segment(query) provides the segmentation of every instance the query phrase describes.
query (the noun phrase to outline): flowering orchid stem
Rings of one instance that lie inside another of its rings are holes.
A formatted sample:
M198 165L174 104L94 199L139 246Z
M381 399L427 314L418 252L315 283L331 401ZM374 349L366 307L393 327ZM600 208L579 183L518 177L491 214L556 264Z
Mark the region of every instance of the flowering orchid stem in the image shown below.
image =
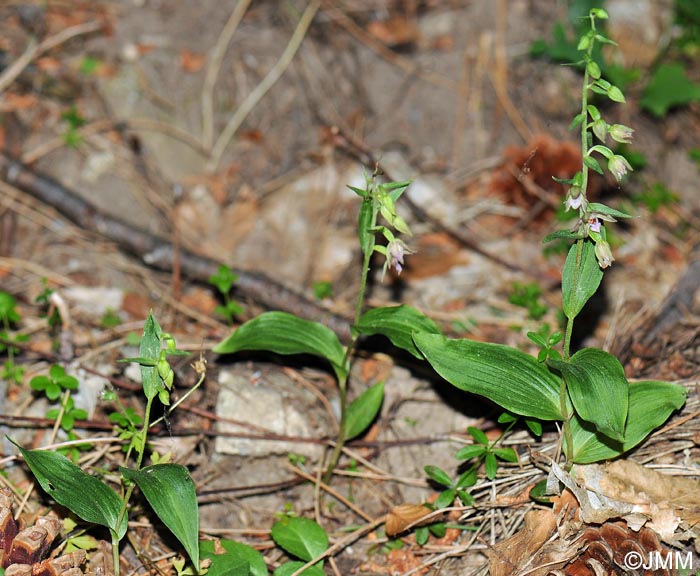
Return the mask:
M340 414L338 434L323 479L326 484L330 482L333 472L339 461L344 446L346 433L347 399L347 381L350 371L350 359L360 333L353 331L352 339L346 348L343 363L347 376L340 378L338 382L339 388ZM360 235L368 232L367 243L364 247L363 260L360 285L357 300L354 320L354 324L358 324L362 315L370 267L371 258L374 251L375 238L372 232L376 226L379 210L378 203L370 193L374 190L369 190L369 197L362 201L367 202L372 202L372 208L367 230L359 230Z

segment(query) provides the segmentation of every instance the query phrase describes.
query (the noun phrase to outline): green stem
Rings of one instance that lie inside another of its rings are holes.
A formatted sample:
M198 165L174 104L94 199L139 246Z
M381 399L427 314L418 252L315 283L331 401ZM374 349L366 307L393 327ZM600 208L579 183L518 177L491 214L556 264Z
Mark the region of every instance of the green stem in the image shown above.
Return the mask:
M343 360L346 376L339 379L340 417L338 435L325 472L323 478L324 483L328 484L339 461L346 439L345 431L347 412L347 382L350 371L350 358L360 335L353 329L352 339L346 348ZM363 261L360 285L355 311L354 324L358 324L362 314L370 267L371 258L374 251L375 239L373 231L376 225L379 210L376 200L371 195L375 189L373 184L369 191L370 199L362 201L372 202L372 213L367 230L358 230L361 235L370 232L368 241L363 254Z
M571 430L570 421L571 415L568 413L566 400L568 395L566 382L564 378L561 379L560 394L560 403L561 411L565 416L563 423L563 431L566 444L566 451L565 455L566 461L566 470L571 468L573 456L573 438Z
M114 576L120 576L120 563L119 544L120 540L119 539L116 531L110 529L111 538L112 546L112 553L114 569Z

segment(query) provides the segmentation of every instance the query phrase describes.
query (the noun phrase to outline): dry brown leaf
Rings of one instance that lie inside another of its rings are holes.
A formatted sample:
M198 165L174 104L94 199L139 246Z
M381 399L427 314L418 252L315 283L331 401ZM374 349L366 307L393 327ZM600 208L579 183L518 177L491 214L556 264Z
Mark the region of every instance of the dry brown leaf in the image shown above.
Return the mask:
M385 523L385 529L387 536L392 537L403 532L410 526L415 527L425 524L419 521L433 512L424 505L418 504L403 504L394 507L387 515ZM435 518L431 517L427 522L433 522Z
M411 45L415 43L418 35L418 31L415 22L402 16L396 16L384 21L375 20L369 23L368 28L369 33L387 46L391 47Z
M495 576L509 576L516 573L528 563L529 563L546 542L555 532L557 523L555 514L550 510L531 510L525 517L525 525L518 533L496 545L488 554L490 562L490 575ZM536 575L540 572L533 572L528 574ZM550 570L551 566L543 570Z
M203 54L192 52L186 49L183 49L180 54L180 66L185 72L192 73L200 72L204 64L205 58Z

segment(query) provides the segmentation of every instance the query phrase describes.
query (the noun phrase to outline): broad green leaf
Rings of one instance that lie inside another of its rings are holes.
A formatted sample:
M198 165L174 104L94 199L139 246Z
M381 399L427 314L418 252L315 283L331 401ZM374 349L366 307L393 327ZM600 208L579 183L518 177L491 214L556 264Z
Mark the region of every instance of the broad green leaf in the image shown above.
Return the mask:
M440 468L436 466L432 465L428 465L424 467L424 471L428 477L440 485L448 487L452 486L452 480L446 472Z
M339 378L344 378L347 374L344 365L344 349L334 332L322 324L305 320L285 312L274 311L264 313L240 326L233 334L213 348L214 352L221 354L232 353L245 350L259 350L288 355L293 354L310 354L324 358L330 362Z
M120 471L124 477L137 485L157 515L184 547L194 567L199 567L199 520L197 502L194 483L186 468L177 464L159 464L136 470L120 467Z
M548 368L529 355L505 345L477 342L465 339L450 339L440 335L418 333L414 335L415 343L436 372L446 380L458 388L485 397L510 412L544 420L563 420L560 405L560 379L551 373Z
M684 105L700 100L700 84L692 82L685 73L683 66L679 63L670 63L659 66L644 90L640 103L643 108L651 112L659 118L665 116L671 108Z
M290 576L306 564L305 562L295 561L289 561L291 562L286 562L280 566L274 571L273 576ZM303 572L303 576L327 576L320 563L311 566Z
M583 464L612 459L633 448L641 442L656 428L663 424L674 410L680 409L686 401L686 389L682 386L672 383L656 381L643 381L629 383L629 411L623 443L613 440L596 431L594 427L574 415L571 421L571 428L573 440L573 462Z
M440 330L434 321L413 307L406 305L399 306L374 308L363 314L355 327L360 333L368 335L380 334L386 336L394 345L407 351L417 358L422 359L422 355L416 347L412 338L413 333L422 332L434 334L440 334Z
M569 394L577 414L584 420L592 423L599 431L613 439L623 441L628 412L628 400L629 396L628 383L622 366L616 357L600 349L591 348L578 351L568 361L549 360L550 365L561 372L566 381Z
M239 572L234 570L241 570L244 563L246 572L240 572L244 576L268 576L268 571L262 554L248 545L231 540L221 539L218 544L225 550L225 554L215 554L215 542L210 540L200 540L200 558L205 559L210 559L212 563L207 572L207 576L238 576Z
M152 313L151 311L145 323L139 351L140 356L151 361L157 361L160 356L162 332L161 328ZM145 396L149 399L155 398L162 388L162 383L157 369L155 365L140 364L142 380L142 384Z
M346 440L350 440L358 436L369 426L376 416L381 406L384 395L384 382L379 382L366 390L351 403L348 407L346 416L345 427Z
M271 535L276 544L292 555L297 557L306 562L310 561L323 553L328 548L328 537L324 529L313 520L301 517L291 517L285 516L272 525Z
M84 521L104 526L115 532L120 540L127 531L127 520L125 514L120 525L118 525L122 502L118 495L107 485L85 472L65 457L57 453L43 450L26 450L10 439L19 449L32 472L45 492L59 504L66 507Z
M562 290L563 310L568 319L572 319L576 317L589 299L597 290L603 277L603 273L598 264L593 243L589 241L583 241L583 247L580 262L577 263L578 243L574 244L570 249L564 266L562 278ZM578 268L577 283L573 282Z

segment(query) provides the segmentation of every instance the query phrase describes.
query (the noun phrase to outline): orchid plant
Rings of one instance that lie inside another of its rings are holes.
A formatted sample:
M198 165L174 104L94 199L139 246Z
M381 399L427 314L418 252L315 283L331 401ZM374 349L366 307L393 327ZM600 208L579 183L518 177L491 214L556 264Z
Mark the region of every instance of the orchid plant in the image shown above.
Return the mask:
M609 17L602 8L589 11L590 28L579 41L583 74L581 109L572 122L572 129L580 129L582 167L571 179L562 181L569 186L564 206L579 213L574 228L551 233L544 241L563 238L573 241L562 271L562 298L566 324L565 335L555 333L546 338L534 332L528 337L543 350L535 357L505 345L449 338L441 334L434 322L410 306L385 307L362 311L371 256L376 251L385 257L383 275L392 266L399 273L410 250L397 234L411 235L407 223L397 215L395 205L409 182L379 184L376 173L367 179L365 189L352 188L362 200L358 227L359 239L364 257L352 341L344 347L333 332L324 326L280 312L268 312L244 324L213 349L221 354L246 350L267 350L284 354L310 353L326 359L333 368L339 383L340 407L339 433L327 472L326 480L337 463L344 441L362 432L378 412L384 385L370 388L348 407L347 394L351 360L359 335L383 334L395 345L428 362L439 375L458 388L485 397L514 416L532 420L560 422L562 450L567 466L614 458L636 446L685 402L686 392L682 386L662 381L629 382L618 359L602 349L587 348L571 353L571 339L575 319L599 287L604 271L614 260L605 225L630 215L587 198L589 171L605 174L600 160L607 161L607 170L619 183L632 168L626 159L605 145L608 139L621 143L630 143L634 130L621 124L609 124L593 101L593 96L602 96L616 103L626 102L621 90L602 77L601 71L591 55L597 43L615 44L598 29L598 23ZM377 244L377 237L383 237L387 244ZM377 224L380 215L386 224Z

